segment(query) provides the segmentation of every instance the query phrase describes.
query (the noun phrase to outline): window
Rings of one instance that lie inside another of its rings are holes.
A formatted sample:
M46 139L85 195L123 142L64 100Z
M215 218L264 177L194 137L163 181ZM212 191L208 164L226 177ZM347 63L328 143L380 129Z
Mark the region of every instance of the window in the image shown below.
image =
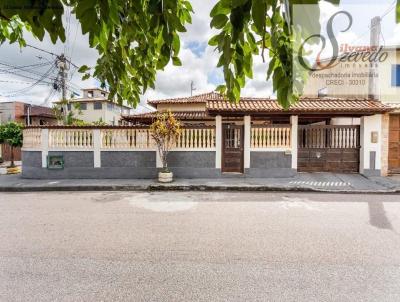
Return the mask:
M89 98L93 98L94 94L93 91L88 91L87 94L88 99Z
M106 97L106 93L105 92L101 92L101 96L104 97Z
M107 103L107 109L111 111L112 109L113 111L113 105L115 104L111 103Z
M68 111L71 111L71 104L69 103L68 102L67 107Z
M94 105L94 110L101 110L102 108L102 103L100 102L95 102Z
M397 65L392 65L392 86L395 87L400 87L400 65L396 64Z
M83 102L81 103L80 104L80 110L87 110L87 103Z

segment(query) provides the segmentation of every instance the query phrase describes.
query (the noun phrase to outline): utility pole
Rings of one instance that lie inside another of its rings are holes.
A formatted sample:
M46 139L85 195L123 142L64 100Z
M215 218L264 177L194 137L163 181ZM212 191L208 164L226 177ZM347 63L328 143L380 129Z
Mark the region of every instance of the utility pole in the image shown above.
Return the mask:
M197 90L196 89L194 85L194 83L195 82L191 81L191 85L190 90L191 88L191 96L193 96L193 91Z
M65 101L66 99L66 80L68 67L67 66L67 62L66 58L64 54L61 54L61 55L57 57L57 66L59 70L59 77L61 85L62 95L62 100Z
M375 100L378 98L377 93L378 82L379 78L374 77L376 76L379 77L379 74L377 72L377 68L376 64L380 64L372 61L370 68L369 76L368 97L373 100ZM378 15L371 20L370 33L370 46L376 48L376 53L379 49L380 40L381 26L381 19Z
M67 64L67 60L64 54L63 53L59 56L57 56L56 64L59 71L58 76L60 83L62 94L62 113L64 116L64 122L66 122L67 113L67 102L66 95L67 91L66 86L68 66Z

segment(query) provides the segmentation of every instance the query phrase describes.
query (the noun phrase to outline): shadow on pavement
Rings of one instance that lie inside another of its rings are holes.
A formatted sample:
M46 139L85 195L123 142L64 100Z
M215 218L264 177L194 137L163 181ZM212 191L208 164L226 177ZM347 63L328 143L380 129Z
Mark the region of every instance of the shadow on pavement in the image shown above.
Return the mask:
M370 201L368 202L369 214L369 221L371 225L377 228L382 229L386 229L393 230L393 227L391 223L386 214L385 208L384 207L383 202L377 201Z

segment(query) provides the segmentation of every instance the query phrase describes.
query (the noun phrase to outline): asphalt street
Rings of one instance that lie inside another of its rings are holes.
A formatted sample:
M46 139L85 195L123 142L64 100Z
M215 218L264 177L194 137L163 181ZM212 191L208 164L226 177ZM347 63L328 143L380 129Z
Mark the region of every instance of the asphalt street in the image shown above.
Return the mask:
M0 301L342 301L400 301L400 195L343 195L310 193L179 192L44 192L40 193L0 193Z

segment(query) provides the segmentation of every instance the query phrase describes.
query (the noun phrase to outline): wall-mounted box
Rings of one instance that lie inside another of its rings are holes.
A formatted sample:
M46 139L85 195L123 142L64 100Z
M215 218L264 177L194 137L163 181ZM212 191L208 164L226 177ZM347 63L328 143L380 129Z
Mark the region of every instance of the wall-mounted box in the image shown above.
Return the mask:
M379 136L377 131L372 131L371 134L371 143L378 143Z
M64 167L64 157L60 155L49 155L47 158L47 169L63 169Z

